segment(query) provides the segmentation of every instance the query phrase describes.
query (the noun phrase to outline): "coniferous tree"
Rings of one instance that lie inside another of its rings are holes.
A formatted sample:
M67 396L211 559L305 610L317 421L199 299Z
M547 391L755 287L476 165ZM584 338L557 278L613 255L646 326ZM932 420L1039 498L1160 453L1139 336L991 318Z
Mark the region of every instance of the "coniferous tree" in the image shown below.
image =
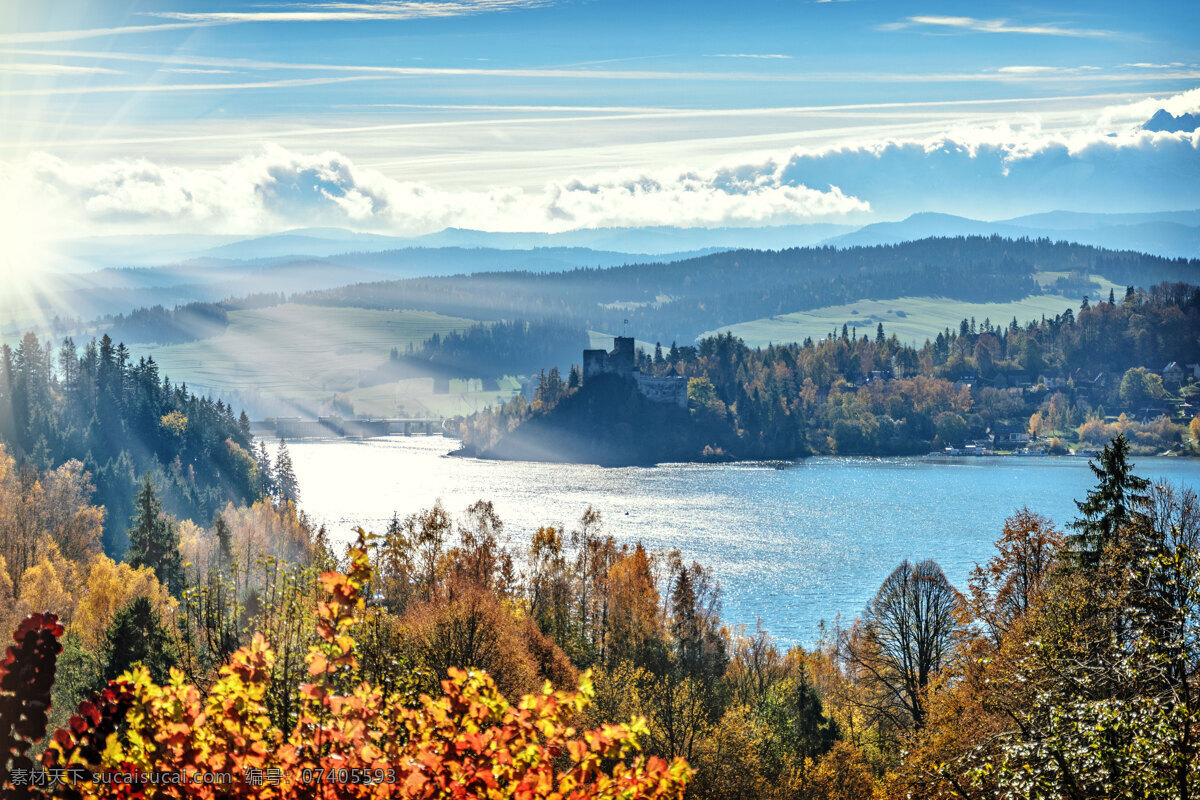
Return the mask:
M164 513L162 505L156 493L150 474L146 473L136 499L132 527L128 530L130 564L135 567L148 566L154 570L159 580L166 585L175 596L182 594L184 580L182 560L179 548L179 534L174 522Z
M218 564L222 570L228 567L232 559L232 544L230 528L223 515L218 514L214 520L214 530L218 545L217 552Z
M169 679L170 668L176 665L177 659L169 634L149 599L143 595L130 601L126 607L117 612L106 634L106 653L103 675L106 680L113 680L137 663L141 663L150 669L151 680L162 685Z
M293 465L285 440L281 439L274 469L274 481L277 498L282 502L287 501L298 502L298 484Z
M1135 506L1145 496L1140 494L1150 487L1150 481L1133 475L1128 460L1129 444L1122 433L1106 445L1098 460L1089 462L1089 467L1099 480L1097 487L1089 491L1085 500L1075 502L1082 516L1069 525L1076 532L1067 539L1076 566L1085 569L1094 569L1106 548L1115 543L1122 530L1132 520Z
M269 454L266 447L265 441L259 441L257 449L254 454L258 471L260 497L266 498L274 496L276 487L274 473Z

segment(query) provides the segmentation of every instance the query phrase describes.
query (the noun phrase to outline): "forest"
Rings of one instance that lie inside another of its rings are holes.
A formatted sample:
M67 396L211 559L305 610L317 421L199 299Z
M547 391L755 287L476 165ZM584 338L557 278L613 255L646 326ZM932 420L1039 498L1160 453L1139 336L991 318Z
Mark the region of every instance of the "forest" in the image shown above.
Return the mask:
M1186 284L1162 284L1145 291L1137 289L1048 318L1027 323L964 319L956 331L947 329L917 349L901 343L880 324L872 331L835 330L822 340L752 349L730 334L707 337L693 346L657 345L653 353L639 353L642 374L687 377L692 419L701 430L687 433L688 457L793 458L810 452L879 455L925 453L985 437L1002 426L1028 433L1053 452L1065 453L1067 445L1096 449L1118 433L1126 434L1139 453L1179 452L1195 454L1193 441L1200 430L1194 382L1165 386L1157 373L1168 363L1194 361L1200 330L1200 289ZM460 422L464 443L482 453L528 421L554 418L558 404L581 389L577 369L564 381L555 369L543 375L532 403L520 396L504 406L480 412ZM613 396L604 408L625 419L635 430L652 430L637 410ZM607 427L599 411L589 420L573 410L562 428ZM674 449L648 461L680 459Z
M1198 281L1200 263L1045 240L964 237L927 239L886 246L797 248L778 251L736 250L671 263L629 265L603 269L582 268L558 273L501 272L360 284L308 293L292 300L315 304L426 310L484 321L502 319L553 320L592 330L619 330L626 319L644 340L692 342L699 334L739 322L870 298L887 299L908 296L933 296L972 302L998 302L1017 300L1042 291L1034 277L1035 271L1060 271L1103 276L1123 284L1150 285L1165 281ZM1068 284L1076 290L1092 283L1084 278Z
M388 362L374 374L364 377L360 385L371 385L409 375L413 372L467 378L497 379L509 375L522 375L534 373L548 365L572 363L591 344L586 332L573 326L551 322L501 321L488 324L475 324L462 331L455 331L442 335L436 333L418 347L409 346L403 353L397 348L393 348Z
M1028 508L1007 519L991 559L975 568L966 587L953 587L934 559L899 563L856 619L837 625L816 646L780 651L766 631L732 629L722 622L718 576L679 554L617 543L591 508L571 529L545 525L521 541L483 499L455 516L437 503L338 550L283 497L223 509L204 527L166 515L147 480L129 533L135 558L118 564L101 551L99 518L76 466L37 479L77 488L52 525L29 524L30 489L14 478L13 458L0 452L0 526L7 627L16 631L0 670L0 782L8 797L128 797L130 775L158 775L154 797L445 797L454 796L845 799L858 798L1178 798L1195 796L1200 747L1200 506L1192 489L1150 484L1131 472L1128 442L1118 436L1092 464L1096 481L1066 532ZM11 580L21 549L35 551L34 563Z
M23 466L47 470L76 461L94 483L97 503L105 507L103 548L111 557L120 558L127 546L125 528L132 513L138 484L145 472L151 473L168 509L182 518L211 519L213 513L228 502L249 503L263 496L247 418L222 402L195 395L183 384L173 384L151 357L134 359L127 348L106 335L79 348L69 337L57 349L27 333L16 348L0 344L0 439Z

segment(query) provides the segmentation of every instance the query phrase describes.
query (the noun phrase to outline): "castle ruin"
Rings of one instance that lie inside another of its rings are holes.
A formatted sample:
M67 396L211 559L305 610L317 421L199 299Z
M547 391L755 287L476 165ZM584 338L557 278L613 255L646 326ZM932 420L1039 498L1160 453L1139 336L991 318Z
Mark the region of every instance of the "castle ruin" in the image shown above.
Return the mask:
M653 402L674 404L686 409L688 405L687 378L676 376L657 377L642 375L637 365L634 337L614 337L614 350L610 352L600 349L583 350L583 377L585 384L590 378L604 374L614 374L634 380L640 393Z

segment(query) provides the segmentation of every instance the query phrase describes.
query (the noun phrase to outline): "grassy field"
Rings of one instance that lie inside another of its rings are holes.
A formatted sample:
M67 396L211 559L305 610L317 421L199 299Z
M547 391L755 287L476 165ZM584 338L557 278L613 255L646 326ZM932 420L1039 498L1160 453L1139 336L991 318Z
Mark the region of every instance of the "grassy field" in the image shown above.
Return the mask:
M1004 303L970 303L934 297L909 297L882 301L866 300L745 322L722 328L720 332L729 331L742 338L751 346L801 341L808 337L819 340L845 324L873 337L878 324L882 323L887 336L895 334L901 341L919 345L947 327L957 329L962 319L974 317L978 324L989 318L993 325L1008 325L1014 317L1022 324L1033 319L1060 314L1069 307L1077 312L1082 299L1053 295L1034 295L1019 301ZM1104 299L1111 284L1104 280ZM1123 296L1124 289L1119 287L1118 294ZM1092 302L1102 299L1099 295Z
M228 327L221 336L165 347L131 344L132 352L152 355L159 364L161 373L200 392L213 392L250 407L252 413L288 413L288 409L271 410L280 403L294 405L294 413L315 414L337 394L348 394L358 413L383 414L406 408L412 413L455 405L447 395L433 395L432 379L413 379L362 389L359 380L386 360L392 348L418 344L436 333L443 334L471 326L472 320L415 311L386 311L288 304L262 309L230 312ZM471 408L472 397L459 402L460 407Z

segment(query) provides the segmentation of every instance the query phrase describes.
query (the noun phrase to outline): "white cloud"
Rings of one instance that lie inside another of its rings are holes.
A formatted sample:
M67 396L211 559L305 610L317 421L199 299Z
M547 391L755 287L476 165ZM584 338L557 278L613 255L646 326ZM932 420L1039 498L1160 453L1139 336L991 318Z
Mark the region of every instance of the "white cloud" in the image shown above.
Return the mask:
M1168 64L1161 64L1145 62L1134 62L1125 64L1122 66L1144 69L1174 69L1189 66L1183 62L1172 62Z
M880 25L878 29L890 31L901 30L909 28L931 28L937 30L955 30L971 32L1061 36L1072 37L1108 37L1116 35L1114 32L1101 30L1069 28L1058 25L1032 25L1012 24L1008 19L981 19L970 17L929 15L909 16L902 21Z
M164 31L205 27L223 23L208 21L199 22L161 23L163 24L52 31L11 33L0 34L0 44L34 44L72 41L109 36L148 33L156 33Z
M359 166L336 152L304 156L272 145L259 154L213 169L168 168L145 160L118 160L83 167L43 153L0 167L0 177L9 191L36 192L55 218L76 220L83 230L121 229L255 233L306 225L338 225L399 233L423 233L453 225L495 230L558 230L582 227L660 225L698 226L783 224L868 210L870 205L831 186L826 191L780 181L769 173L741 174L730 170L673 168L647 172L622 171L550 182L537 192L505 187L471 191L447 191L419 182L397 180Z
M1136 128L1148 120L1161 108L1176 116L1200 112L1200 88L1174 95L1161 97L1153 97L1131 103L1110 106L1103 109L1099 115L1098 124L1099 129Z
M28 89L0 89L0 96L36 96L80 94L140 93L145 92L161 93L184 92L224 92L240 90L306 87L369 80L380 80L384 76L370 75L344 75L314 78L284 79L265 81L213 83L152 83L136 85L109 85L59 86Z
M255 233L309 225L333 225L398 233L419 233L452 226L497 230L559 230L585 227L667 225L688 226L761 225L852 218L898 218L923 209L993 219L1046 210L1123 211L1200 208L1200 133L1152 133L1139 128L1160 107L1177 114L1200 111L1200 90L1112 107L1073 127L1047 127L1032 113L1019 123L958 125L934 135L880 139L865 128L857 141L730 157L710 166L661 166L603 170L572 176L552 171L524 186L513 183L528 177L519 170L484 187L481 180L454 188L365 167L340 152L302 153L271 146L255 154L207 167L182 168L148 160L115 160L85 166L42 153L0 165L0 192L12 207L22 205L24 196L45 205L45 215L76 233L186 231Z
M719 53L707 55L706 57L719 58L761 59L771 60L786 59L792 59L790 55L770 53L766 54L740 53Z
M994 219L1057 209L1100 212L1179 209L1200 207L1200 187L1193 177L1200 172L1200 133L1151 133L1146 131L1053 133L1042 132L1036 122L1024 127L1001 126L991 129L963 129L923 140L898 140L810 152L794 152L779 171L782 181L817 184L835 177L844 191L867 200L882 218L897 218L921 210L938 211L985 219Z
M0 63L0 73L39 76L58 76L108 74L123 74L119 71L107 68L92 66L81 66L45 63Z
M400 20L451 17L548 6L553 0L444 0L440 2L387 1L372 3L313 3L292 5L292 10L280 11L164 12L153 12L152 16L192 22L226 23L269 22L315 22Z
M165 23L51 31L31 31L0 34L0 44L33 44L75 41L104 37L143 34L242 23L267 22L319 22L422 19L461 16L539 7L551 4L555 0L448 0L443 2L314 3L294 5L291 11L217 12L145 12L145 16L177 21Z
M234 71L225 69L213 69L191 68L176 67L172 68L164 68L160 71L167 72L185 74L235 74Z
M1099 67L1085 65L1074 67L1040 66L1036 65L1014 65L1001 67L995 70L999 73L1018 75L1075 75L1080 73L1098 71Z

